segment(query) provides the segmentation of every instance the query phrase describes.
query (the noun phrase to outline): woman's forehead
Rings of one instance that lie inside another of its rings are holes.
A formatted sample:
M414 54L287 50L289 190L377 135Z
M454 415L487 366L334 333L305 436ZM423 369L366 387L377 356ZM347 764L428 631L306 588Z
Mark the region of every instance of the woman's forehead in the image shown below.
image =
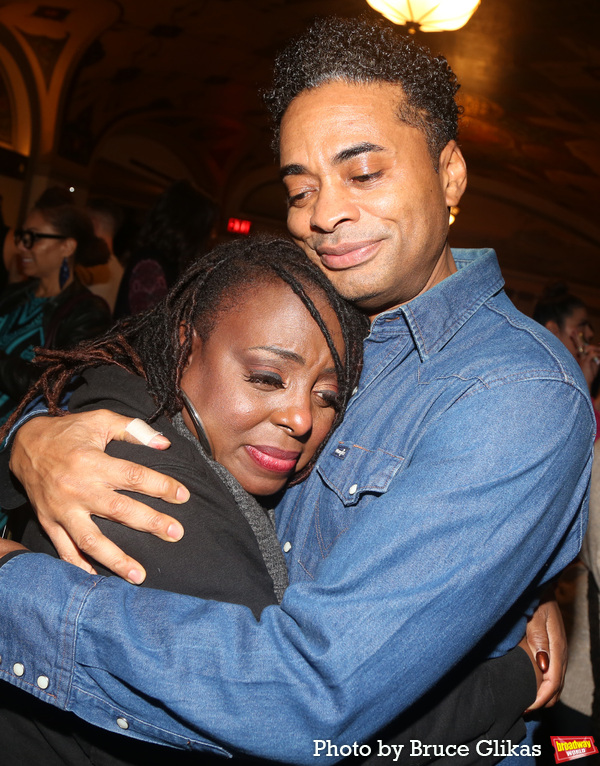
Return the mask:
M309 337L312 344L327 345L326 339L306 304L284 280L276 279L252 283L245 288L237 289L235 295L230 295L230 302L225 295L223 311L220 311L215 330L221 329L224 336L243 336L251 343L254 336L262 338L264 343L269 337L275 342L299 345L302 335ZM321 289L312 285L303 285L303 289L327 328L336 346L343 347L340 323L328 299Z

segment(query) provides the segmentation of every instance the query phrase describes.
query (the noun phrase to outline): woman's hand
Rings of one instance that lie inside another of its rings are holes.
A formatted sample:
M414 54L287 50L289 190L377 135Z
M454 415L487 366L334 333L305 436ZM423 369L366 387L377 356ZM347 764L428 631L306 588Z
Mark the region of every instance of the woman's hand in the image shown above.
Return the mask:
M61 558L88 571L94 571L84 556L91 557L128 581L138 584L146 577L143 567L105 537L91 518L92 514L119 522L138 530L149 532L167 541L180 540L184 530L178 522L115 490L135 491L173 503L184 503L189 497L189 491L176 480L139 465L107 456L103 450L112 439L141 443L127 429L134 420L105 410L54 418L36 417L22 426L16 434L11 452L10 467L25 489L42 525ZM167 449L170 441L156 433L155 437L145 443L157 449Z
M548 592L528 622L526 634L524 640L528 645L530 657L536 660L534 664L541 672L541 684L538 676L538 693L535 701L526 712L543 707L549 707L555 704L558 700L563 687L568 660L567 639L560 610L552 592Z
M578 360L587 383L590 388L600 368L600 346L596 345L586 345L580 354Z

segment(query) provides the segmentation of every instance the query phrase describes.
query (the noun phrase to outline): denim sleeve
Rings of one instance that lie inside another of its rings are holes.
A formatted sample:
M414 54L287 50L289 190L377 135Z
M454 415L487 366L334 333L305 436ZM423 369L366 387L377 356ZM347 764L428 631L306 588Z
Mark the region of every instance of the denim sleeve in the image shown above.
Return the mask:
M523 627L522 615L540 584L553 576L578 553L585 525L593 430L590 402L576 388L550 381L533 380L500 384L461 398L427 429L412 459L387 492L356 518L327 554L312 579L289 586L281 605L265 608L258 623L247 608L137 588L115 578L98 578L39 554L16 556L0 569L0 677L99 726L153 742L195 749L229 749L298 764L315 763L315 740L327 740L338 746L361 742L407 708L477 646L493 654L515 644Z

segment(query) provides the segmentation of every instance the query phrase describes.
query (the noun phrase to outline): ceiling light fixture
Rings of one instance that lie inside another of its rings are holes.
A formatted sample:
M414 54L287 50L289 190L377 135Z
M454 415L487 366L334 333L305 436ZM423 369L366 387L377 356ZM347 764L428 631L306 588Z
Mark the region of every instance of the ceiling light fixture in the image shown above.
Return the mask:
M369 5L395 24L406 25L410 34L414 34L418 30L425 32L442 31L454 31L464 26L469 20L479 5L481 0L367 0Z

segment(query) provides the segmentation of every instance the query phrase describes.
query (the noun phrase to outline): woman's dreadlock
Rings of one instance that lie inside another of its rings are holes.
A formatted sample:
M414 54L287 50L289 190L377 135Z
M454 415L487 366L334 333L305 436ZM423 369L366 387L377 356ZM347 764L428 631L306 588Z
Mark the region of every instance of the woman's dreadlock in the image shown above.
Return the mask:
M59 404L75 375L90 367L111 363L145 378L148 389L157 406L149 422L161 415L171 417L183 407L180 382L191 351L194 333L205 341L217 324L221 315L234 308L241 293L259 284L281 280L299 297L321 330L334 359L339 389L339 405L331 431L335 429L341 420L348 400L358 382L362 361L362 342L368 331L368 319L340 296L326 277L290 240L270 238L245 238L222 244L191 264L161 303L144 313L122 320L103 336L66 351L39 349L34 363L44 368L44 372L6 424L3 431L7 432L29 402L41 393L47 401L50 414L63 414ZM344 360L340 359L327 326L307 292L315 289L325 297L335 312L341 327L345 347ZM294 480L299 481L309 472L317 455Z

